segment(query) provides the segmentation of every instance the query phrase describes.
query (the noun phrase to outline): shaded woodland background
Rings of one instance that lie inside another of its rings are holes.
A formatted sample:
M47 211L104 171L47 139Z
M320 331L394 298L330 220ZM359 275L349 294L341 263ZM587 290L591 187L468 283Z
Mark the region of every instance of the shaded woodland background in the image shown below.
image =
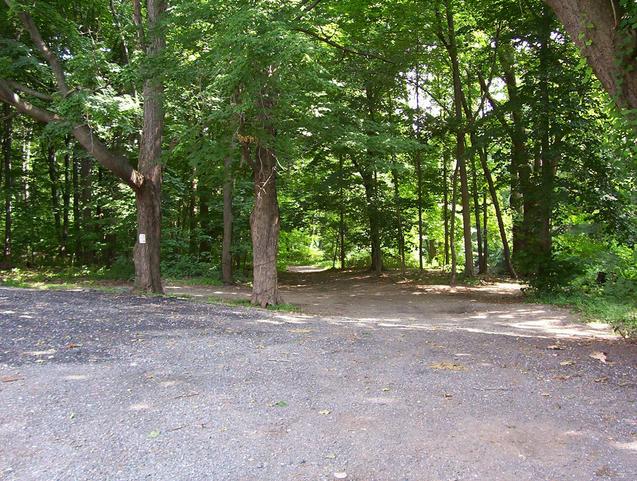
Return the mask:
M416 269L440 268L469 278L475 274L517 275L542 292L583 294L624 301L637 298L635 123L630 110L620 113L547 4L535 0L330 2L172 1L155 25L139 2L97 0L92 2L51 0L30 5L8 2L0 7L0 75L6 86L63 119L40 124L4 102L2 113L3 268L70 268L103 277L128 278L133 275L132 251L136 236L135 194L85 151L70 131L81 120L112 150L138 165L144 89L152 79L161 79L164 122L161 158L161 268L164 276L246 281L251 278L253 259L250 219L255 200L256 164L267 182L275 183L281 230L276 261L280 269L292 264L318 264L336 268L369 267L379 273L385 268ZM61 95L51 70L25 31L19 12L26 10L62 63L69 89ZM632 2L619 2L617 28L634 29L637 18ZM165 45L150 56L143 35L165 39Z

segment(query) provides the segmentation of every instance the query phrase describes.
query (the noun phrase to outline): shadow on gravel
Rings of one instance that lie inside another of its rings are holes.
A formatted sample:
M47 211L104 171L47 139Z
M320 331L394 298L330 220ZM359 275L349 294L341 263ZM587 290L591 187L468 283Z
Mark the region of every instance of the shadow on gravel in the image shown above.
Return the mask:
M13 366L37 363L91 363L104 361L114 357L116 349L121 346L152 342L156 338L178 337L184 335L186 330L189 336L219 334L251 337L268 336L270 343L276 343L276 332L264 327L260 330L237 321L266 319L269 315L256 310L232 308L227 306L202 304L171 298L103 294L95 291L66 292L60 291L37 291L25 289L0 288L0 363Z

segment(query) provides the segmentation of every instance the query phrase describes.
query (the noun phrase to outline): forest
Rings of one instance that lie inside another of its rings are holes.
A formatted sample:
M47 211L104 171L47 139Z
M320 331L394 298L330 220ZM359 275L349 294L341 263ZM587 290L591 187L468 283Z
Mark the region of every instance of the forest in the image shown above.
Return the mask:
M137 291L162 293L162 277L202 278L216 283L251 282L253 304L265 306L281 302L276 275L288 265L320 265L334 269L367 268L379 276L388 268L413 276L436 269L446 274L451 285L487 276L518 278L546 299L588 302L588 306L614 306L621 321L635 323L637 288L637 118L637 4L630 0L442 0L314 1L108 0L5 0L0 7L0 84L2 150L0 231L3 235L2 269L7 280L25 270L85 273L106 278L134 279Z

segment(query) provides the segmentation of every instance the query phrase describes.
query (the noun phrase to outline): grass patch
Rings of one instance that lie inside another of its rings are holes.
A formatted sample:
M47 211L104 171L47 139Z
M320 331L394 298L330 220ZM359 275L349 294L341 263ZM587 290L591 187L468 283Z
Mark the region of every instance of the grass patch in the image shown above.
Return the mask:
M531 302L549 304L570 308L582 314L585 320L589 322L604 322L610 324L616 332L625 337L634 337L637 333L637 301L629 299L620 299L613 296L573 291L569 292L532 292L527 299Z

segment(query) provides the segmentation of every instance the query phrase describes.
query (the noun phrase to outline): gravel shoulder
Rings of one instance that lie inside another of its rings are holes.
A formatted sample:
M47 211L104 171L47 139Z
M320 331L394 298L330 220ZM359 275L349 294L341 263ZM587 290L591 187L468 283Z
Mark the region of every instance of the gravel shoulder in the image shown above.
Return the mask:
M208 304L170 298L148 298L92 292L66 292L0 288L0 480L330 480L346 474L346 479L362 481L423 480L637 480L637 352L634 346L616 338L603 326L581 326L565 311L523 304L494 287L477 292L438 292L425 288L380 286L378 290L406 305L390 318L381 299L371 308L367 298L350 300L347 308L321 313L294 314ZM355 281L348 292L333 279L313 293L299 282L296 288L311 301L319 292L342 291L342 297L356 293ZM415 308L404 302L409 295L418 300ZM590 356L604 352L606 362ZM361 279L361 292L372 293ZM395 294L401 290L423 294Z

